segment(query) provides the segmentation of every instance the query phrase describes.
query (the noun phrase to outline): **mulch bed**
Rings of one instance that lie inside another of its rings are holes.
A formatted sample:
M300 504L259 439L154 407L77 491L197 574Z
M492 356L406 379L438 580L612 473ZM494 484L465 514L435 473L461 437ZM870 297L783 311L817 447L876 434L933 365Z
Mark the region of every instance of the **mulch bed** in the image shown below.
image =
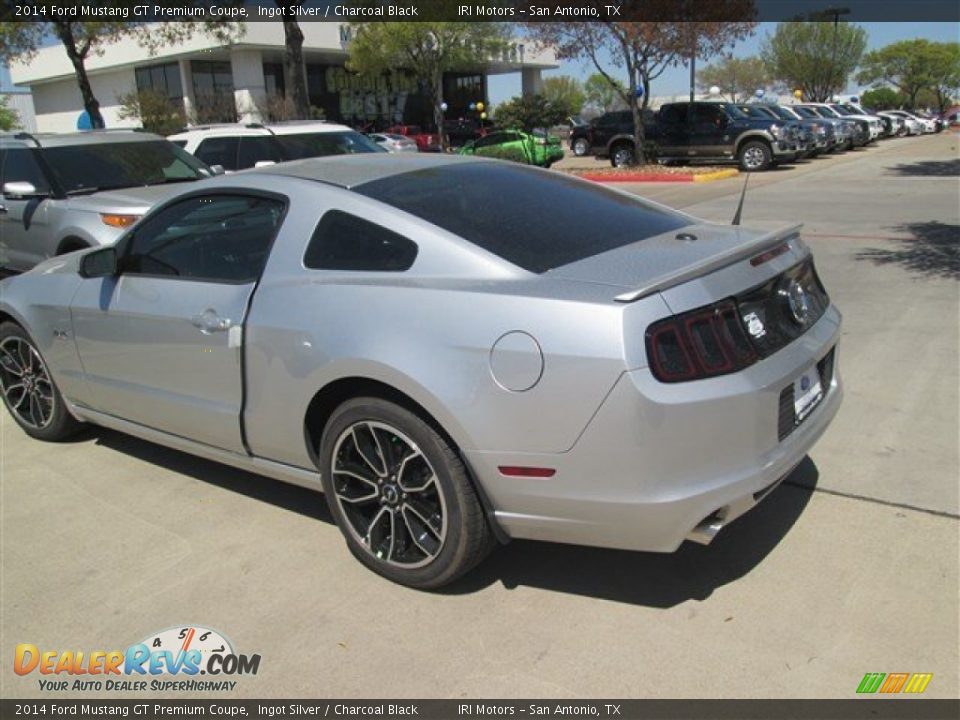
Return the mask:
M622 168L605 167L597 168L556 169L560 171L590 180L612 182L691 182L696 175L709 175L724 170L729 170L730 166L723 167L711 166L666 166L655 164Z

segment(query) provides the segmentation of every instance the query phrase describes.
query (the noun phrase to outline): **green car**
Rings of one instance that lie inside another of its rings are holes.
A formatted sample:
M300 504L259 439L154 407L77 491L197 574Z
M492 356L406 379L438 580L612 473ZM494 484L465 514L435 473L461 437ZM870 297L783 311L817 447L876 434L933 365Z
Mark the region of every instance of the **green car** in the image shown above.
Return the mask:
M540 132L528 133L517 130L503 130L488 134L476 140L470 142L460 149L459 154L474 155L492 158L509 160L549 168L553 163L565 157L560 138Z

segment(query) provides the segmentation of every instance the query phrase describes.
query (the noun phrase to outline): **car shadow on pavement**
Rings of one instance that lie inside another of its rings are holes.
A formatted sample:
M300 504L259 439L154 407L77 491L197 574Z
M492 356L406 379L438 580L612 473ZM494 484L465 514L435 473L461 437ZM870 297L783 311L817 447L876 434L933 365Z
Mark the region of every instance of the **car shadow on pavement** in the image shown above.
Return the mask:
M899 165L887 168L889 174L911 177L955 177L960 176L960 158L941 161L931 160Z
M932 277L941 277L949 279L960 279L960 225L931 221L905 224L892 229L899 232L908 233L913 237L896 240L899 244L898 249L867 248L858 252L855 256L857 260L867 260L879 265L897 264L908 270Z
M673 554L631 552L527 541L515 541L497 551L478 568L444 591L450 594L472 593L499 582L508 589L524 586L658 608L669 608L689 600L705 600L717 588L743 577L761 562L781 541L800 517L818 481L818 471L812 460L807 456L784 482L760 504L719 533L711 545L702 546L687 541Z
M91 433L95 438L96 444L203 482L330 524L334 522L327 507L322 493L235 468L104 428L94 428Z

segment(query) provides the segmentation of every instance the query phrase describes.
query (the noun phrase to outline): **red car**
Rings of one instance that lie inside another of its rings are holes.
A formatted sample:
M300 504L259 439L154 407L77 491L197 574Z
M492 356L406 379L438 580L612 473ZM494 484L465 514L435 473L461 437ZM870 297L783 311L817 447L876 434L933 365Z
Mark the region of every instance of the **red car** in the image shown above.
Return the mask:
M421 127L416 125L397 125L386 129L382 132L402 135L410 138L415 141L420 152L441 152L441 143L439 135L434 133L424 133Z

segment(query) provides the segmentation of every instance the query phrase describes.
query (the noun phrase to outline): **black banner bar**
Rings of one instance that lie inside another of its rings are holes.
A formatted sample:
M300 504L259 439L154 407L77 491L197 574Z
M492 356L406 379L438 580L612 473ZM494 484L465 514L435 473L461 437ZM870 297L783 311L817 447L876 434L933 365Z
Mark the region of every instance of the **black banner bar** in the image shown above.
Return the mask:
M852 22L878 21L899 22L960 22L960 3L955 0L555 0L551 1L502 0L305 0L295 8L280 9L272 0L5 0L0 5L0 20L14 21L87 20L197 21L226 20L244 22L277 22L293 18L301 22L403 21L544 22L648 21L654 22L701 21L740 21L833 20L838 9L843 9L843 19Z
M494 718L613 718L620 720L954 720L960 716L960 700L931 700L892 697L843 700L572 700L329 700L298 699L230 700L123 700L109 699L65 700L0 700L0 718L75 718L79 720L121 717L154 720L171 717L237 718L316 718L366 720L372 718L418 718L422 720L470 720Z

